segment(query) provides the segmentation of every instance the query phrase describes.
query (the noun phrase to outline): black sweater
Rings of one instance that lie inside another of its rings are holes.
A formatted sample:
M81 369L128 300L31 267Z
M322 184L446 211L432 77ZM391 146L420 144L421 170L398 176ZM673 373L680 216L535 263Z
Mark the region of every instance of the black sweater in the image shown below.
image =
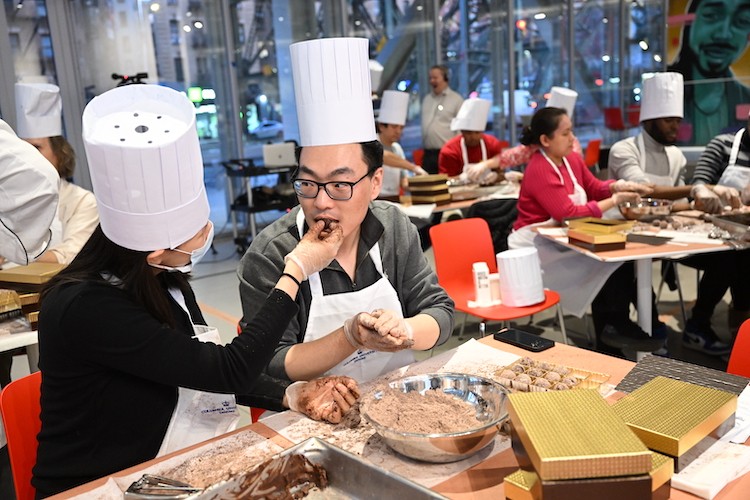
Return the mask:
M159 449L177 401L178 387L237 394L257 392L258 377L269 360L289 321L297 312L297 305L287 294L277 290L271 292L263 308L246 329L228 345L220 346L191 339L193 333L189 318L175 301L169 298L175 317L180 319L178 327L171 329L158 321L120 289L103 283L82 283L57 288L46 296L42 305L39 324L40 368L43 374L41 392L41 427L37 460L32 481L39 497L45 497L154 458ZM195 323L205 323L191 292L185 299Z

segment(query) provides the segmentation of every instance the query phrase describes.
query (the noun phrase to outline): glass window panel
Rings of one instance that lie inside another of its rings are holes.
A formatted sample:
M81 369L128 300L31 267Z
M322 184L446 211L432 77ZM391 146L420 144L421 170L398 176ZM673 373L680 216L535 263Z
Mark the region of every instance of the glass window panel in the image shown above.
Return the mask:
M27 0L23 2L16 0L3 0L15 70L16 80L21 81L57 83L57 76L55 71L54 58L51 42L45 2L41 0Z

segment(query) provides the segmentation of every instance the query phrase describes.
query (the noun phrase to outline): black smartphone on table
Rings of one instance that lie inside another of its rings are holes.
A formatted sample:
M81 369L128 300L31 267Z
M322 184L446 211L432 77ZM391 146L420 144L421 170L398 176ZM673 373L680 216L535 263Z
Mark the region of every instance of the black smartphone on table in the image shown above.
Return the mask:
M494 339L503 342L534 352L541 352L554 346L555 342L551 340L513 328L504 328L497 332L493 335Z

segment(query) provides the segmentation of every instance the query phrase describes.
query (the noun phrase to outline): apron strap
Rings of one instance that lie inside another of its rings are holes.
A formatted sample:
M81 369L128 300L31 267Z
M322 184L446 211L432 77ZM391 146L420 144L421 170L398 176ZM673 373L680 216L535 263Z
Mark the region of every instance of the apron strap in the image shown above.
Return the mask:
M462 136L460 143L461 148L462 152L462 157L464 166L469 165L468 155L468 151L465 144L465 140ZM485 142L483 138L480 138L480 145L482 156L482 161L487 161L487 151Z
M741 144L742 137L746 130L747 129L743 128L736 133L734 138L729 160L727 167L728 168L735 166Z

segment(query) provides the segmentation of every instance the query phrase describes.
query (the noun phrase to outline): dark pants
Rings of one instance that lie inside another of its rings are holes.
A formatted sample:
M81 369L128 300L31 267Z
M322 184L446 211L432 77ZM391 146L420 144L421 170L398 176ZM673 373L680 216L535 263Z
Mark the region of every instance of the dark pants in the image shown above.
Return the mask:
M731 251L697 255L681 260L680 263L704 271L699 284L696 302L692 310L691 318L700 325L708 326L716 306L722 299L729 288L732 294L733 308L739 311L750 311L750 249L740 251Z
M425 149L424 152L423 163L422 168L430 174L434 174L438 173L439 149Z

